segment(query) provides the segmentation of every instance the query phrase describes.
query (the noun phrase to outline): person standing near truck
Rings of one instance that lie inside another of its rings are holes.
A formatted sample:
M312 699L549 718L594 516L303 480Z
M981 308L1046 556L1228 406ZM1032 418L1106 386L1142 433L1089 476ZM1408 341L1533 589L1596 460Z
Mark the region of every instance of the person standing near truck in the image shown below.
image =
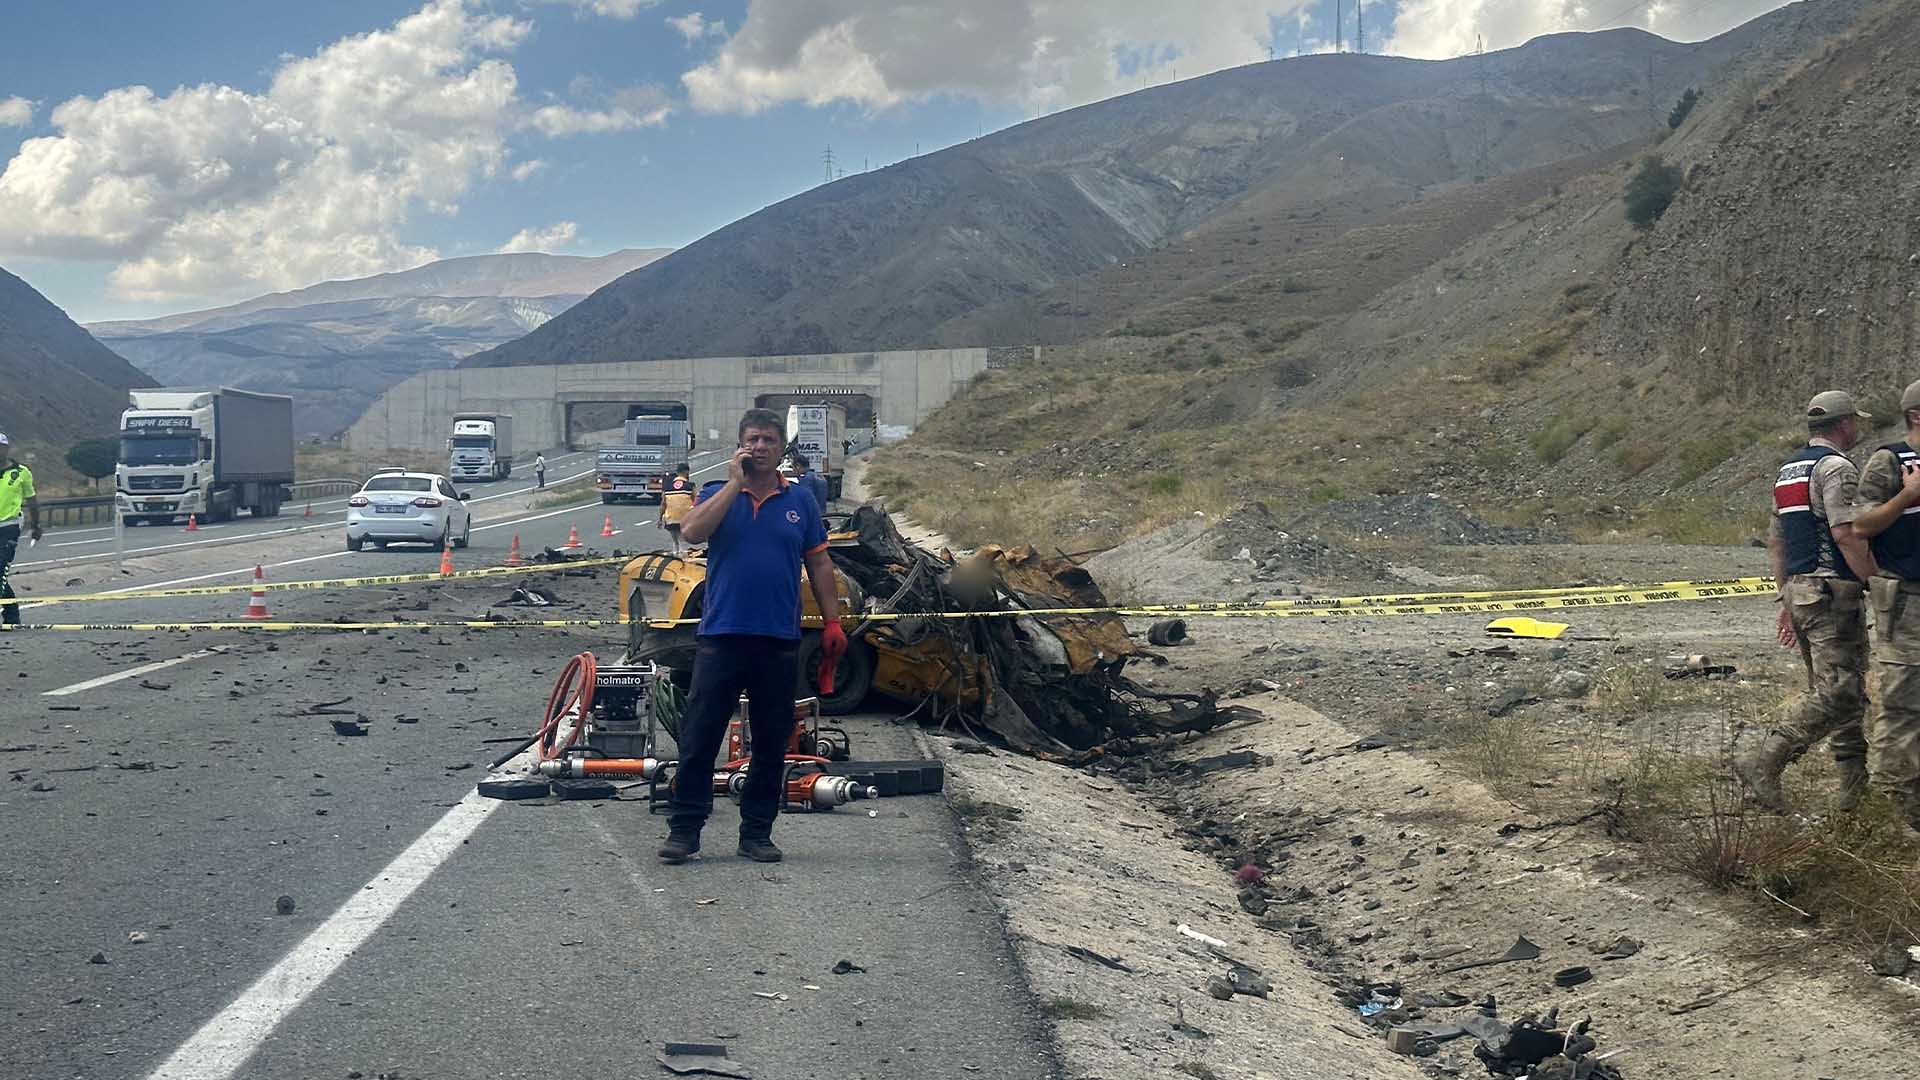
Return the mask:
M800 584L802 565L824 619L821 670L831 672L848 645L838 618L841 603L820 509L810 492L783 477L777 466L787 442L782 418L767 409L750 409L742 416L727 479L708 483L681 524L688 543L708 543L704 600L689 693L676 737L681 762L673 784L668 836L657 852L661 861L681 864L700 849L700 834L711 812L713 768L731 716L743 691L747 696L753 755L740 805L739 855L762 863L783 858L770 836L783 799L785 752L792 738L801 628Z
M534 463L534 469L536 476L536 489L544 489L546 485L546 462L543 453L537 453Z
M9 580L9 568L16 555L24 518L30 539L37 542L42 536L36 491L31 472L26 466L12 459L10 439L0 432L0 599L11 599L15 596ZM0 618L7 626L20 624L19 605L10 603L0 604Z
M691 477L690 465L683 462L677 466L674 476L667 481L661 495L660 511L655 524L667 532L672 539L675 552L679 552L682 546L681 535L683 521L688 510L692 507L696 492Z
M793 457L794 467L798 474L797 482L812 494L823 515L829 501L827 481L812 466L809 457L803 453L795 453Z
M1830 738L1829 749L1842 777L1842 805L1857 801L1867 780L1864 677L1867 653L1862 584L1878 571L1866 538L1854 528L1859 472L1844 452L1858 443L1867 414L1858 411L1849 393L1828 390L1813 397L1805 411L1810 441L1780 468L1773 490L1776 514L1767 536L1781 607L1776 626L1782 645L1798 644L1808 671L1809 691L1786 716L1778 720L1756 747L1735 757L1732 768L1761 804L1780 812L1787 809L1780 779L1785 766L1823 738Z

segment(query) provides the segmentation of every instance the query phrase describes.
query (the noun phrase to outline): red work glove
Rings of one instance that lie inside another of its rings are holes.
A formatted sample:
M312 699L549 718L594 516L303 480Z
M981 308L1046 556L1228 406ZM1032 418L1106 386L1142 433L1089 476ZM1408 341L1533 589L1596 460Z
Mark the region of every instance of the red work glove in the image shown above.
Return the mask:
M818 674L818 689L823 696L834 693L834 672L840 659L846 654L849 642L838 618L831 618L824 623L821 640L820 663Z

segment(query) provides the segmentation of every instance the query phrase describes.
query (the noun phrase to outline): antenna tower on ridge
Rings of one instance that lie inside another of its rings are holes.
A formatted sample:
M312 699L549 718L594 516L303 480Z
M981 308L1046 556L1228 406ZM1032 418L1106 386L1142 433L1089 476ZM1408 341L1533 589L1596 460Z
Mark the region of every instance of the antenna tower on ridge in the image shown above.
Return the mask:
M834 154L829 144L822 155L825 168L825 179L829 184L836 179Z

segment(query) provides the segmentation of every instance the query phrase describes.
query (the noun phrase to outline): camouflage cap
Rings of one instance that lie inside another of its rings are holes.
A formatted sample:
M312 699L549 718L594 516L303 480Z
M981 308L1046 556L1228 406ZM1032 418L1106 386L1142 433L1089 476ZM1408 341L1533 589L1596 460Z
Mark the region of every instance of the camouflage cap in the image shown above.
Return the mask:
M1900 407L1903 412L1920 409L1920 380L1916 380L1905 388L1900 400Z
M1863 420L1871 420L1873 416L1858 409L1851 395L1844 391L1833 390L1820 393L1812 398L1807 407L1806 418L1809 425L1817 425L1855 415Z

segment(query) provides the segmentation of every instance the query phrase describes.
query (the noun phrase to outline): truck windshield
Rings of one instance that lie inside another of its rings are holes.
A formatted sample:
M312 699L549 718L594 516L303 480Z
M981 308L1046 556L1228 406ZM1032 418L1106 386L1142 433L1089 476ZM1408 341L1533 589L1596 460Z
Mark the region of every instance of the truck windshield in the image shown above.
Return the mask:
M121 440L120 462L130 466L150 466L154 465L177 466L193 465L198 459L199 439L190 435L168 435L156 437L126 437Z
M456 449L491 449L494 441L492 436L461 435L452 437L451 442L452 447Z
M670 436L666 434L638 434L633 439L633 445L640 446L666 446L670 444Z

